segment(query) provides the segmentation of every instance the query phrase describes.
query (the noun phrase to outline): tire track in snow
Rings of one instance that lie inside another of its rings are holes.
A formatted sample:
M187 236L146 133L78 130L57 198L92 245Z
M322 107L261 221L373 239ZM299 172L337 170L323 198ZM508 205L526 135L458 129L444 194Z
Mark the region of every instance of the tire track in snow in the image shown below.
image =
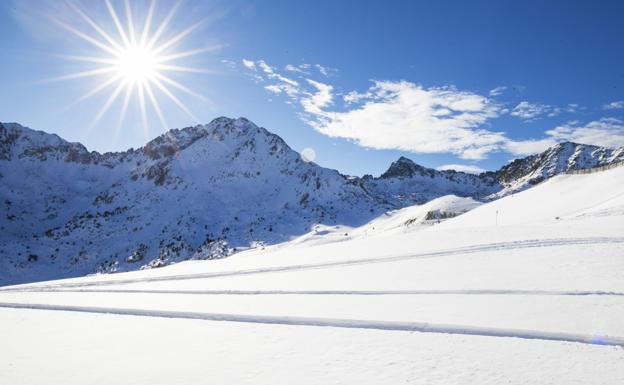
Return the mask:
M95 293L144 294L170 294L193 295L329 295L352 296L374 296L397 295L526 295L549 296L624 296L624 292L604 291L568 291L546 290L518 290L496 289L476 289L454 290L165 290L135 289L40 289L24 290L24 292Z
M347 328L430 333L485 336L490 337L502 337L577 343L614 346L624 347L624 338L616 336L600 336L589 334L584 334L517 329L481 327L477 326L415 322L384 321L324 318L234 314L222 313L210 313L146 310L127 308L114 308L15 303L0 303L0 308L59 311L135 316L233 322L245 323L302 326Z
M329 262L280 266L276 266L261 268L176 275L131 278L114 280L101 280L86 282L62 283L43 285L32 285L1 289L0 291L23 291L27 289L67 288L118 285L145 282L155 282L200 279L234 276L319 269L378 263L395 262L414 259L425 259L455 255L492 251L559 246L620 243L624 243L624 237L589 237L585 238L563 238L526 240L475 245L460 248L413 254L414 253L391 256L364 258Z

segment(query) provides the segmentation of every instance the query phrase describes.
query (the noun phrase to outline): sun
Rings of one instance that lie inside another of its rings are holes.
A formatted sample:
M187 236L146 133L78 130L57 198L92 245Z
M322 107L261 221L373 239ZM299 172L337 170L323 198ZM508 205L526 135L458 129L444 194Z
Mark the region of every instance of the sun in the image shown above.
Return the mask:
M122 50L117 56L117 62L114 64L118 74L129 84L137 82L154 81L158 60L159 62L159 57L150 50L144 47L135 46Z
M201 21L165 39L164 37L181 2L176 3L156 26L155 21L156 1L152 0L146 10L142 25L136 22L129 0L124 0L125 10L123 19L119 14L110 0L105 0L106 7L113 26L113 31L108 31L75 3L68 0L67 3L90 28L87 31L55 19L57 25L102 51L100 56L64 56L69 59L93 64L94 68L59 77L52 80L68 80L97 77L103 80L80 98L77 102L87 99L108 89L113 90L92 121L92 126L96 125L101 118L113 105L116 101L122 99L118 129L125 117L130 102L133 98L138 102L142 124L146 135L148 130L147 123L148 106L155 113L165 130L169 128L159 101L159 97L164 97L174 104L189 116L195 123L200 122L173 91L185 93L205 100L205 98L172 78L169 73L183 72L208 73L208 69L190 67L177 63L182 59L214 49L210 47L177 52L176 48L184 39L201 25Z

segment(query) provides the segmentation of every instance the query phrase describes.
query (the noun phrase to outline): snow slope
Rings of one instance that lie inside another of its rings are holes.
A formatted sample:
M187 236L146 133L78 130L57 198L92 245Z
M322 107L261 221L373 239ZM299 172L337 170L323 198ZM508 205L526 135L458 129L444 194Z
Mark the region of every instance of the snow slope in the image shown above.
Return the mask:
M325 244L331 242L342 242L357 238L384 235L391 233L402 233L418 231L441 222L449 218L460 215L482 204L482 203L468 197L458 197L454 195L448 195L432 200L424 204L412 206L397 210L389 211L359 227L353 227L342 225L329 226L325 225L315 225L313 230L284 244L280 244L273 247L289 247L296 244L305 244L309 246L313 244Z
M70 143L55 135L29 129L14 123L0 123L0 285L83 275L99 272L116 272L158 267L190 259L216 259L252 247L277 244L299 237L313 241L320 234L332 234L336 240L377 232L381 227L401 225L403 214L410 216L411 209L390 215L397 223L382 214L450 195L485 201L519 191L564 171L608 164L624 159L624 151L564 142L541 154L517 160L495 172L473 175L452 171L439 171L422 167L403 157L392 163L387 171L379 177L350 177L305 161L279 137L243 118L233 119L221 117L205 125L172 130L154 139L141 148L115 153L90 152L79 143ZM425 206L413 209L415 215Z
M242 252L218 261L189 261L158 269L4 287L0 291L0 322L6 335L0 355L0 384L78 383L192 384L205 381L228 384L288 383L308 384L329 383L502 384L624 384L624 222L624 167L583 175L559 175L528 190L480 206L464 214L418 231L382 231L374 236L353 237L343 242L296 242Z

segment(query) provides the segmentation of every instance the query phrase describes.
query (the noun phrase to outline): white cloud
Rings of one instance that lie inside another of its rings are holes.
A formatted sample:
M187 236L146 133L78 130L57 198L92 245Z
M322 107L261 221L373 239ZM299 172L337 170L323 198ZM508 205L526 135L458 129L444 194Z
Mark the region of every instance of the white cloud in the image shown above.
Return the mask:
M315 65L315 66L322 75L327 76L329 75L329 71L330 69L326 67L322 66L318 64Z
M507 86L499 86L489 91L489 96L492 97L498 96L504 93L508 88Z
M542 152L551 147L557 144L557 141L550 138L544 139L515 140L509 140L505 143L504 148L506 151L515 155L528 155Z
M236 68L237 62L231 60L223 59L221 61L222 65L223 64L227 67L231 69L235 69Z
M549 112L547 116L550 117L554 117L562 113L563 111L564 110L560 107L553 107L551 111Z
M264 88L271 93L287 95L289 105L299 105L302 109L301 118L319 132L330 137L349 139L366 148L403 150L418 153L452 153L463 159L483 159L491 152L504 151L517 155L526 155L540 152L562 141L569 141L613 147L624 146L624 121L612 118L604 118L583 125L577 122L570 122L545 132L544 137L519 140L509 138L505 133L488 129L491 120L510 111L488 97L472 92L459 90L453 86L428 88L406 81L373 81L373 86L363 92L351 91L341 96L345 104L339 108L335 104L334 86L313 79L300 77L300 82L282 75L262 60L242 62L253 77L265 83ZM555 115L566 112L573 112L582 108L575 104L559 107L535 104L523 101L512 110L511 114L530 121L543 114ZM302 64L295 68L307 71L313 69L314 65Z
M300 90L299 84L297 81L284 76L275 71L275 69L267 64L264 60L259 60L255 61L251 60L243 59L243 65L252 72L253 78L257 81L269 81L273 83L264 87L264 88L273 93L279 93L283 92L292 97L296 97Z
M319 73L326 77L328 77L338 72L338 70L334 68L329 67L320 65L321 64L314 64L315 68L319 71Z
M465 159L482 159L490 152L498 150L507 139L503 134L483 128L489 121L500 114L501 107L486 97L475 93L459 90L454 87L436 87L428 88L406 81L377 81L364 93L350 92L342 98L351 105L347 110L339 111L328 108L334 104L333 86L308 78L303 85L281 75L261 59L244 65L256 74L260 74L270 84L264 87L274 93L284 92L292 101L300 104L303 110L302 119L318 131L330 137L350 139L365 147L380 149L397 149L420 153L438 153L451 152Z
M308 96L301 99L301 104L305 111L311 114L322 116L326 114L322 109L332 104L333 98L332 92L333 88L331 85L326 84L309 79L306 79L309 84L313 86L316 90L316 92Z
M530 103L527 101L522 101L512 110L511 115L519 118L525 120L529 121L534 120L538 118L542 115L553 111L552 107L545 105Z
M580 108L578 104L571 103L564 107L533 103L526 101L520 101L512 110L510 114L528 122L534 121L545 115L549 117L554 117L564 113L575 113Z
M517 140L508 140L505 145L505 150L516 155L527 155L541 152L561 142L569 141L584 144L615 148L624 146L624 121L613 118L603 118L598 120L592 121L584 125L577 121L572 121L544 132L548 137L541 139Z
M336 69L325 66L318 64L311 64L305 63L299 65L287 64L284 68L284 70L289 72L298 73L302 75L310 75L315 68L318 72L318 73L326 77L338 71Z
M565 109L565 111L569 113L573 113L577 111L578 110L580 106L578 104L572 103L570 105L569 103Z
M255 62L251 60L243 59L242 61L244 66L249 69L254 70L255 70Z
M624 121L613 118L604 118L582 125L575 121L567 123L550 130L545 133L557 141L569 141L586 144L590 144L607 147L620 147L624 146Z
M366 93L358 94L357 98L362 104L346 111L306 111L316 115L309 122L316 130L328 136L350 139L365 147L380 149L396 149L420 153L439 153L450 152L466 159L483 159L486 154L499 148L505 138L502 133L489 131L480 127L499 114L499 107L484 96L464 91L460 91L453 87L426 88L406 81L377 81Z
M349 92L343 96L343 101L347 104L357 103L364 99L372 98L372 94L368 92L366 93L359 93L356 91L351 91Z
M291 64L287 64L284 68L286 71L295 72L307 75L309 72L304 69L305 67L296 66Z
M463 172L473 174L479 174L484 172L487 171L477 166L472 165L456 164L445 164L447 165L442 165L436 168L436 169L441 171L448 170L454 170L459 172Z
M604 110L607 110L624 109L624 101L616 101L609 103L602 106L603 111Z
M269 79L273 79L296 88L298 86L298 82L292 79L283 76L276 72L274 68L273 68L267 64L263 60L259 60L254 63L266 74Z
M270 92L278 94L282 92L282 88L280 86L274 85L268 85L264 87L264 88Z

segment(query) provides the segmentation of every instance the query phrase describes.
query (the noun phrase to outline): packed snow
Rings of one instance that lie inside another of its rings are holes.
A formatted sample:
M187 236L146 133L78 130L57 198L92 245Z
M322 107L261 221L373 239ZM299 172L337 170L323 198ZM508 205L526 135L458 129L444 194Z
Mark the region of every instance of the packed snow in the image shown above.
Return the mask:
M624 384L624 167L589 174L556 176L527 190L483 205L450 195L428 204L399 210L348 231L345 241L337 241L343 229L327 229L277 245L245 251L223 260L189 261L157 269L10 286L0 289L0 322L3 332L3 348L0 352L0 384L88 383L177 384L215 383L226 384L315 384L324 383L347 384ZM429 212L463 212L439 219Z

